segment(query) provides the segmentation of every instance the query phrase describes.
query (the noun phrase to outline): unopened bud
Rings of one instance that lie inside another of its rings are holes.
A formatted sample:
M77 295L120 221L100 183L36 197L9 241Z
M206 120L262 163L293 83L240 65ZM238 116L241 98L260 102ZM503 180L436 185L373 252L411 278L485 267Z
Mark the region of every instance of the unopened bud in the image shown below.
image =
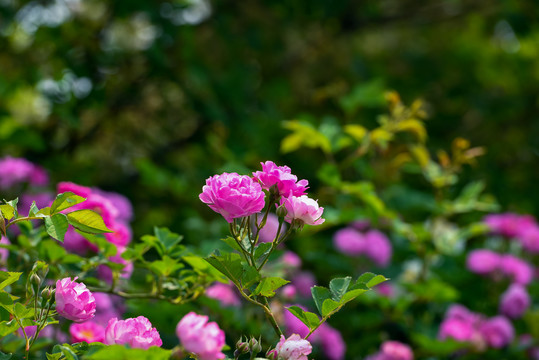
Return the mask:
M52 294L51 288L47 286L47 287L44 288L41 293L42 298L43 298L47 300L51 298L51 294Z
M266 353L266 358L269 360L277 360L278 358L278 353L276 349L269 349Z
M33 284L41 285L39 284L41 284L41 280L39 276L35 273L31 275L30 280Z
M259 342L255 338L251 338L249 341L249 348L253 354L257 354L262 351L262 348Z
M186 352L184 350L181 346L176 346L176 347L172 349L172 353L170 357L171 360L181 360L185 359L186 356Z
M246 353L249 351L249 344L246 342L244 342L242 337L240 337L240 338L236 344L236 349L235 356L237 351L239 355Z
M276 210L276 215L280 218L284 218L287 214L288 212L284 204L281 204Z

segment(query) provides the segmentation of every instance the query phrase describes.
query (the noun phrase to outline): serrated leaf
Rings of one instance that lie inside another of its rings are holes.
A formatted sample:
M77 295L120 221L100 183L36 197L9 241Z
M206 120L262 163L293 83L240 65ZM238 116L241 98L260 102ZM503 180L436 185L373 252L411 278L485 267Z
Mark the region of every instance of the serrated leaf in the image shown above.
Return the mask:
M326 299L323 303L322 305L322 309L321 314L323 317L327 317L331 315L339 309L343 304L340 303L331 299Z
M252 266L245 263L242 264L243 271L241 277L241 284L243 288L248 288L260 280L260 275L258 271Z
M243 251L242 250L240 246L236 240L233 237L229 236L221 240L224 242L233 249L239 252Z
M341 303L345 304L346 303L356 298L362 294L370 290L364 284L360 284L353 287L356 287L352 290L350 290L346 293L345 293L341 299ZM360 288L361 286L365 288Z
M156 274L168 277L176 271L184 267L178 260L171 258L165 255L162 260L157 260L150 263L150 270L154 271Z
M86 199L71 192L63 192L65 193L57 194L56 198L51 206L51 215L67 209L71 207L80 203L84 202Z
M25 306L20 303L16 303L13 308L14 313L19 319L23 319L32 317L34 312L34 308Z
M107 228L102 218L99 214L92 210L85 209L83 210L78 210L67 214L67 217L69 224L83 232L94 234L106 233L110 233L114 231Z
M253 293L255 295L261 295L267 297L273 297L275 294L275 290L290 282L286 280L278 277L266 277L261 280L259 284Z
M320 286L315 286L311 288L311 293L318 311L323 317L322 307L324 302L324 301L331 298L331 294L330 290L324 287Z
M169 229L165 228L154 227L154 232L157 239L163 246L165 251L164 253L169 253L171 249L173 249L176 245L182 241L183 236L177 234L170 231Z
M2 290L6 287L15 282L19 280L19 279L22 274L22 272L10 272L0 271L0 290Z
M347 290L351 281L351 277L347 276L349 277L339 278L335 278L330 281L329 287L333 301L339 302L344 294Z
M7 220L11 220L15 215L15 210L11 205L7 204L2 204L4 205L0 205L0 210L2 214L3 217Z
M66 215L58 213L48 217L43 218L45 222L45 227L48 234L55 239L63 243L66 231L67 232L69 224Z
M15 319L13 319L9 321L1 321L0 324L0 338L1 338L7 335L16 331L19 327L19 325ZM2 359L0 356L0 360Z
M317 315L311 312L305 311L299 307L297 306L291 306L286 309L289 311L297 318L305 324L310 330L315 328L315 327L319 325L320 321L320 320Z
M203 259L205 260L224 275L236 284L239 285L239 280L244 271L243 268L240 255L235 253L230 253L220 254L219 252L215 252L215 253Z

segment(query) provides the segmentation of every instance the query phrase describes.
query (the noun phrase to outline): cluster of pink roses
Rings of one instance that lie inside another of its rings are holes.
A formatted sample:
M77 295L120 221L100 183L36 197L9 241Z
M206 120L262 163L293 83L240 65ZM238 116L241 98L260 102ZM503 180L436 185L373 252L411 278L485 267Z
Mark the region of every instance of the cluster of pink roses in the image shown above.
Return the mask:
M533 216L529 215L521 215L513 213L503 213L501 214L493 214L487 215L484 219L485 224L487 224L493 234L504 236L508 238L515 238L521 243L523 248L532 253L539 253L539 225Z
M477 249L469 252L467 259L467 266L470 271L482 275L487 275L496 278L501 276L505 276L509 278L514 282L525 285L529 284L532 280L534 276L533 267L525 261L511 254L499 254L487 249Z
M319 207L317 201L306 197L307 180L297 180L296 176L292 174L290 168L286 166L278 166L269 160L262 164L262 171L254 172L251 176L234 173L225 173L208 178L199 197L201 201L207 204L214 211L221 214L227 222L232 223L233 219L246 217L261 212L265 205L266 195L263 190L269 191L272 196L279 200L279 206L286 210L285 220L291 224L294 220L300 224L319 225L325 221L321 217L324 209Z
M511 343L514 337L514 329L510 321L503 316L495 316L487 319L483 315L472 312L462 305L455 304L449 308L443 321L440 327L439 334L440 339L452 338L458 341L472 343L477 351L482 351L489 347L496 348L501 348Z
M348 256L355 256L364 255L371 259L377 266L387 266L391 260L392 252L392 248L391 243L385 234L375 229L364 231L363 222L361 227L359 227L354 224L339 230L335 233L333 239L334 245L338 251Z

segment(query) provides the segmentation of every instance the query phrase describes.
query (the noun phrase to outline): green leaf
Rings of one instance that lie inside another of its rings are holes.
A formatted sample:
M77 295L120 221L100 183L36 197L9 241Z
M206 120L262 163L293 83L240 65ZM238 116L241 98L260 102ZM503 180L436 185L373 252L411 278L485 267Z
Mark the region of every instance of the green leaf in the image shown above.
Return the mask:
M357 279L356 284L364 284L369 288L371 288L385 281L390 280L381 275L377 275L369 272L363 274Z
M275 294L275 290L290 282L278 277L266 277L261 280L259 284L253 293L255 295L261 295L267 297L273 297Z
M242 252L242 248L234 238L230 236L227 237L221 240L223 241L229 246L233 249L239 252Z
M63 192L65 193L58 194L56 198L51 206L51 214L54 214L69 208L80 203L84 202L86 199L71 192Z
M13 319L9 321L1 321L0 324L0 338L1 338L15 331L19 328L19 325L15 319ZM1 356L0 359L2 359Z
M32 317L33 316L34 308L25 306L20 303L16 303L14 306L14 313L19 319L23 319Z
M292 314L306 325L310 330L315 328L315 327L319 325L320 321L320 320L317 315L311 312L305 311L299 307L297 306L291 306L287 308Z
M253 266L249 265L246 263L242 263L243 271L241 277L241 282L240 282L243 288L248 288L252 285L259 281L261 276L260 275L258 271Z
M323 312L322 309L324 301L331 298L331 292L327 288L320 286L315 286L311 288L311 293L319 313L323 316Z
M2 215L6 220L10 220L15 216L16 212L15 208L9 204L2 204L4 205L0 205L0 210L2 214Z
M50 240L41 241L39 245L40 255L44 258L54 263L64 258L67 253L64 247L60 246L56 241L48 239Z
M166 228L162 228L154 227L154 232L157 239L163 246L165 251L163 252L166 254L170 252L176 245L182 241L183 236L176 234L172 232Z
M242 275L244 270L242 264L240 255L236 253L225 253L221 255L217 250L216 252L208 257L204 258L211 265L236 284L239 285L239 281Z
M339 278L335 278L331 280L329 286L331 293L332 299L337 302L339 302L344 294L347 290L351 281L351 277L347 276L349 277Z
M32 201L32 203L30 207L29 214L28 216L31 217L35 216L35 215L39 210L35 202L36 201Z
M102 218L99 214L91 210L85 209L83 210L78 210L67 214L67 218L69 223L74 227L83 232L94 234L106 233L110 233L114 231L107 228Z
M10 272L0 271L0 290L2 290L6 287L15 282L19 280L19 279L22 274L22 272Z
M331 299L327 299L323 302L322 307L321 315L324 317L328 317L330 316L342 307L345 304L333 300Z
M66 231L67 232L69 224L66 215L58 213L49 217L45 217L45 227L48 234L55 239L63 243Z
M78 360L79 358L75 352L69 345L70 344L66 344L62 345L55 345L53 348L53 353L60 353L64 356L66 360Z
M62 353L58 353L52 354L46 353L47 360L57 360L62 359L60 358L64 355Z
M13 355L10 353L11 354L6 354L2 352L0 352L0 360L7 360L11 359Z
M105 346L95 351L90 351L82 358L85 360L112 360L110 359L119 360L167 360L171 357L172 351L153 346L146 350L140 349L130 349L120 345L111 345L109 346Z
M155 273L159 275L167 277L171 275L176 271L184 267L185 266L176 259L173 259L165 255L162 260L157 260L150 263L149 268Z

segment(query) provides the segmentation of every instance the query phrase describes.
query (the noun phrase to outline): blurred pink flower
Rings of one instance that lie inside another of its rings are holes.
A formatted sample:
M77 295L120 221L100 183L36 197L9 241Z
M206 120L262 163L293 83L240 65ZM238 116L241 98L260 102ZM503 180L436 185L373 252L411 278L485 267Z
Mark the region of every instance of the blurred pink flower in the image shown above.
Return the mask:
M129 199L125 196L116 192L112 192L104 191L98 188L92 188L91 191L105 198L118 210L117 219L123 222L128 222L132 220L133 216L133 208L131 203Z
M93 318L96 310L96 304L95 299L91 292L87 289L84 283L76 283L77 277L72 280L68 277L57 281L56 286L55 298L56 302L56 311L63 317L76 322L83 322Z
M480 328L480 330L488 345L494 348L500 348L506 346L511 343L514 337L514 329L512 325L508 319L502 316L498 316L490 318L484 321Z
M0 264L4 264L4 266L7 262L8 256L9 256L9 252L7 248L0 247ZM10 245L9 239L3 236L0 236L0 244L6 245Z
M291 301L295 299L297 294L297 291L294 285L289 285L286 285L281 288L281 294L283 298L289 301Z
M91 188L80 185L70 182L60 182L57 186L57 191L58 193L71 192L75 194L84 198L88 198L88 196L92 193L92 189Z
M492 214L485 216L484 221L489 227L491 229L492 233L508 237L518 237L524 230L525 232L528 227L536 225L535 221L533 217L528 215L521 215L513 213L503 213L499 214Z
M96 303L96 311L95 316L92 321L104 327L106 327L108 323L111 318L121 318L125 310L124 299L116 295L112 295L105 293L96 292L93 293Z
M265 195L259 183L254 181L248 176L235 173L224 173L219 175L215 175L207 179L202 192L199 196L200 200L205 203L213 210L221 214L227 222L232 223L233 219L248 216L259 212L265 207Z
M64 240L63 245L66 250L73 253L81 255L85 255L88 251L94 252L98 252L98 247L94 244L90 242L80 234L72 227L70 226L64 236Z
M27 216L29 212L32 202L36 201L36 206L40 209L51 205L55 197L49 192L43 192L39 193L25 193L20 196L17 206L19 214Z
M318 329L320 342L324 353L329 360L342 360L345 358L346 348L346 344L343 339L341 333L337 330L333 328L326 323L325 323Z
M277 344L275 349L277 350L279 359L288 360L308 360L308 356L312 351L312 347L309 341L303 339L297 334L292 334L289 338L285 338L282 334L278 344Z
M275 185L280 195L285 197L292 196L298 196L305 195L308 187L308 180L297 180L297 176L291 174L291 169L287 166L278 166L271 161L266 161L265 163L261 163L262 167L262 171L253 172L253 177L260 183L263 189L268 190Z
M395 288L391 283L385 282L378 285L374 288L375 292L376 292L382 296L389 298L391 298L395 297L396 293Z
M364 254L367 246L367 243L365 237L362 233L355 229L351 227L347 227L337 231L333 237L333 241L334 245L338 251L348 256L355 256L359 255Z
M291 251L287 250L283 255L281 258L281 262L288 268L293 269L297 269L301 267L302 263L302 261L300 257L295 253Z
M127 224L120 222L114 222L109 228L114 232L110 233L105 233L105 237L107 241L113 244L117 245L121 247L125 247L131 242L132 238L132 232L131 228Z
M302 223L310 225L320 225L326 220L322 218L323 211L323 207L319 207L318 202L315 200L310 198L305 195L299 196L301 197L291 196L281 199L281 205L285 207L287 213L284 220L290 223L294 220L299 221Z
M206 289L205 294L207 297L212 298L217 300L224 306L237 306L241 305L241 301L237 294L234 286L230 284L225 284L217 282L212 285Z
M46 171L42 168L23 158L15 158L8 156L0 159L0 189L7 189L21 183L29 183L33 185L43 186L47 184L49 180Z
M535 254L539 252L539 226L535 225L536 226L531 226L522 231L519 238L525 250Z
M365 239L367 244L366 249L366 253L373 261L373 262L379 266L387 266L391 259L392 253L392 247L390 242L386 235L381 232L377 230L369 230L365 235Z
M263 242L273 242L277 234L278 229L279 225L279 218L274 213L269 213L267 218L266 223L259 233L259 240ZM286 224L282 224L280 235L286 231ZM259 222L263 220L261 216L259 218Z
M225 344L225 334L215 322L208 322L208 317L191 312L184 316L177 326L176 333L183 347L188 351L197 355L197 358L201 360L210 360L225 359L225 354L220 352Z
M115 263L124 265L122 270L120 272L120 278L126 279L130 278L134 269L133 263L122 258L121 254L125 251L125 247L117 246L117 254L108 258L108 260ZM97 270L99 278L107 282L108 283L112 283L112 278L113 274L111 268L108 266L103 264L98 266Z
M525 261L521 259L510 254L506 254L501 257L500 266L502 273L512 278L513 282L520 284L525 285L529 284L532 280L534 275L533 272L533 267Z
M148 319L143 316L140 316L136 318L131 318L124 320L119 320L116 318L111 318L105 330L105 344L110 345L116 344L120 345L124 345L126 344L133 348L147 349L152 346L156 346L160 347L162 343L159 333L152 325Z
M411 348L406 344L396 341L385 341L381 346L381 356L382 356L380 360L413 360L414 357Z
M475 331L474 324L467 321L463 319L457 318L447 318L443 320L440 326L439 334L439 338L443 340L447 338L451 338L462 342L471 341L475 335Z
M316 280L314 274L308 271L304 271L296 274L292 279L292 285L294 285L300 295L307 298L311 298L311 287L316 286Z
M71 324L69 328L69 332L71 336L71 343L81 342L85 342L89 343L96 342L103 342L105 338L105 328L102 326L92 321L88 321L86 322L77 324L77 323Z
M511 318L520 318L524 314L531 304L531 300L529 295L525 287L519 284L513 284L502 294L500 302L500 312L505 315Z
M479 250L474 250L469 253L467 259L467 268L471 271L478 274L485 275L493 272L499 268L501 264L501 256L494 252L487 249L477 249Z

